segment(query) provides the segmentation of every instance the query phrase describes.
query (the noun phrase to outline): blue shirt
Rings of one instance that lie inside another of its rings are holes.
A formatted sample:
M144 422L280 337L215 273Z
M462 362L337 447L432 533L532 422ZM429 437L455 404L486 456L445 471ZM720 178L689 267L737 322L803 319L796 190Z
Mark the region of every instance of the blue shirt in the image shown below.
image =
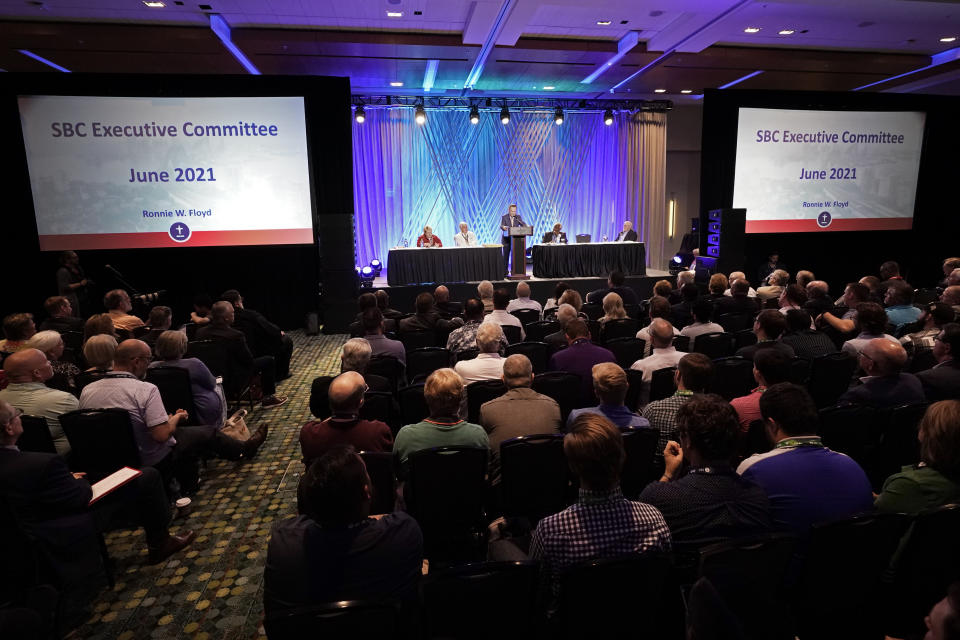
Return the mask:
M885 309L889 323L891 323L897 329L906 324L917 321L922 314L920 309L911 305L896 305L890 306Z
M596 407L591 407L572 410L568 418L567 423L568 429L579 415L586 414L600 414L605 416L616 426L620 428L631 427L649 427L651 425L648 419L633 412L624 405L616 405L602 404Z

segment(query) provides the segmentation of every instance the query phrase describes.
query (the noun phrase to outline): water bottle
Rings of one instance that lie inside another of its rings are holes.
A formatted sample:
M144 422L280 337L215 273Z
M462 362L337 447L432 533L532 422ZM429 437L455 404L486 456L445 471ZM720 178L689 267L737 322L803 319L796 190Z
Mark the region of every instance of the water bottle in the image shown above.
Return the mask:
M608 237L605 235L603 235L602 238L602 242L606 242L608 241Z

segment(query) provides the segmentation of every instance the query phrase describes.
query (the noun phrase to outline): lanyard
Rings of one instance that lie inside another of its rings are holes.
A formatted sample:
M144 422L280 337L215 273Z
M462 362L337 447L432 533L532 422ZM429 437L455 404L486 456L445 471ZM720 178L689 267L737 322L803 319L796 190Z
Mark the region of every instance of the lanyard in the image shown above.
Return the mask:
M801 440L794 438L788 438L774 445L776 449L798 447L816 447L823 448L824 445L819 437L812 437Z

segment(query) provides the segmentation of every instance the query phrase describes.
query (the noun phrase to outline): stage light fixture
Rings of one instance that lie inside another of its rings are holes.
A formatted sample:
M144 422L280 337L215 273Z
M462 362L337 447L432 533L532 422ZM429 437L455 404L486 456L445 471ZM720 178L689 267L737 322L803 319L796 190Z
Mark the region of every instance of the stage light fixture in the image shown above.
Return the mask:
M944 43L951 43L957 40L958 39L954 36L950 36L946 37L939 38L939 42Z
M357 123L361 123L365 122L365 111L363 106L357 106L355 113L355 120Z
M757 27L748 27L744 29L744 32L750 34L758 33L761 29Z
M667 89L662 88L658 88L654 90L654 93L661 94L666 93L667 91Z
M479 123L480 119L479 109L475 104L471 107L469 119L471 123L475 125Z
M510 123L510 113L508 108L505 104L501 109L500 116L501 122L505 125Z
M556 125L562 125L564 120L564 116L562 108L558 107L555 110L555 116L554 120Z
M373 281L375 277L373 268L369 266L364 266L360 271L360 284L361 288L372 288Z
M614 118L613 111L610 109L605 110L603 117L605 125L612 125Z
M379 277L382 270L382 262L378 259L374 259L370 261L370 266L373 270L376 277Z
M791 29L783 29L778 32L779 35L791 35L795 33L795 30Z
M422 105L417 105L415 109L415 120L417 124L421 125L425 123L426 119L425 111Z
M679 92L682 94L689 95L687 94L691 94L694 92L690 89L683 89Z

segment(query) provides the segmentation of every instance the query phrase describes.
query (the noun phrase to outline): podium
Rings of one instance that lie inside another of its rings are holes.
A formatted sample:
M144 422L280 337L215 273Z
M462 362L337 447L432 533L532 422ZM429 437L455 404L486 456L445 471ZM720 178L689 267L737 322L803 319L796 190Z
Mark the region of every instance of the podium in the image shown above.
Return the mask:
M526 270L525 241L527 237L533 234L533 226L518 226L509 228L509 233L511 244L511 272L506 278L513 280L520 280L529 279Z

